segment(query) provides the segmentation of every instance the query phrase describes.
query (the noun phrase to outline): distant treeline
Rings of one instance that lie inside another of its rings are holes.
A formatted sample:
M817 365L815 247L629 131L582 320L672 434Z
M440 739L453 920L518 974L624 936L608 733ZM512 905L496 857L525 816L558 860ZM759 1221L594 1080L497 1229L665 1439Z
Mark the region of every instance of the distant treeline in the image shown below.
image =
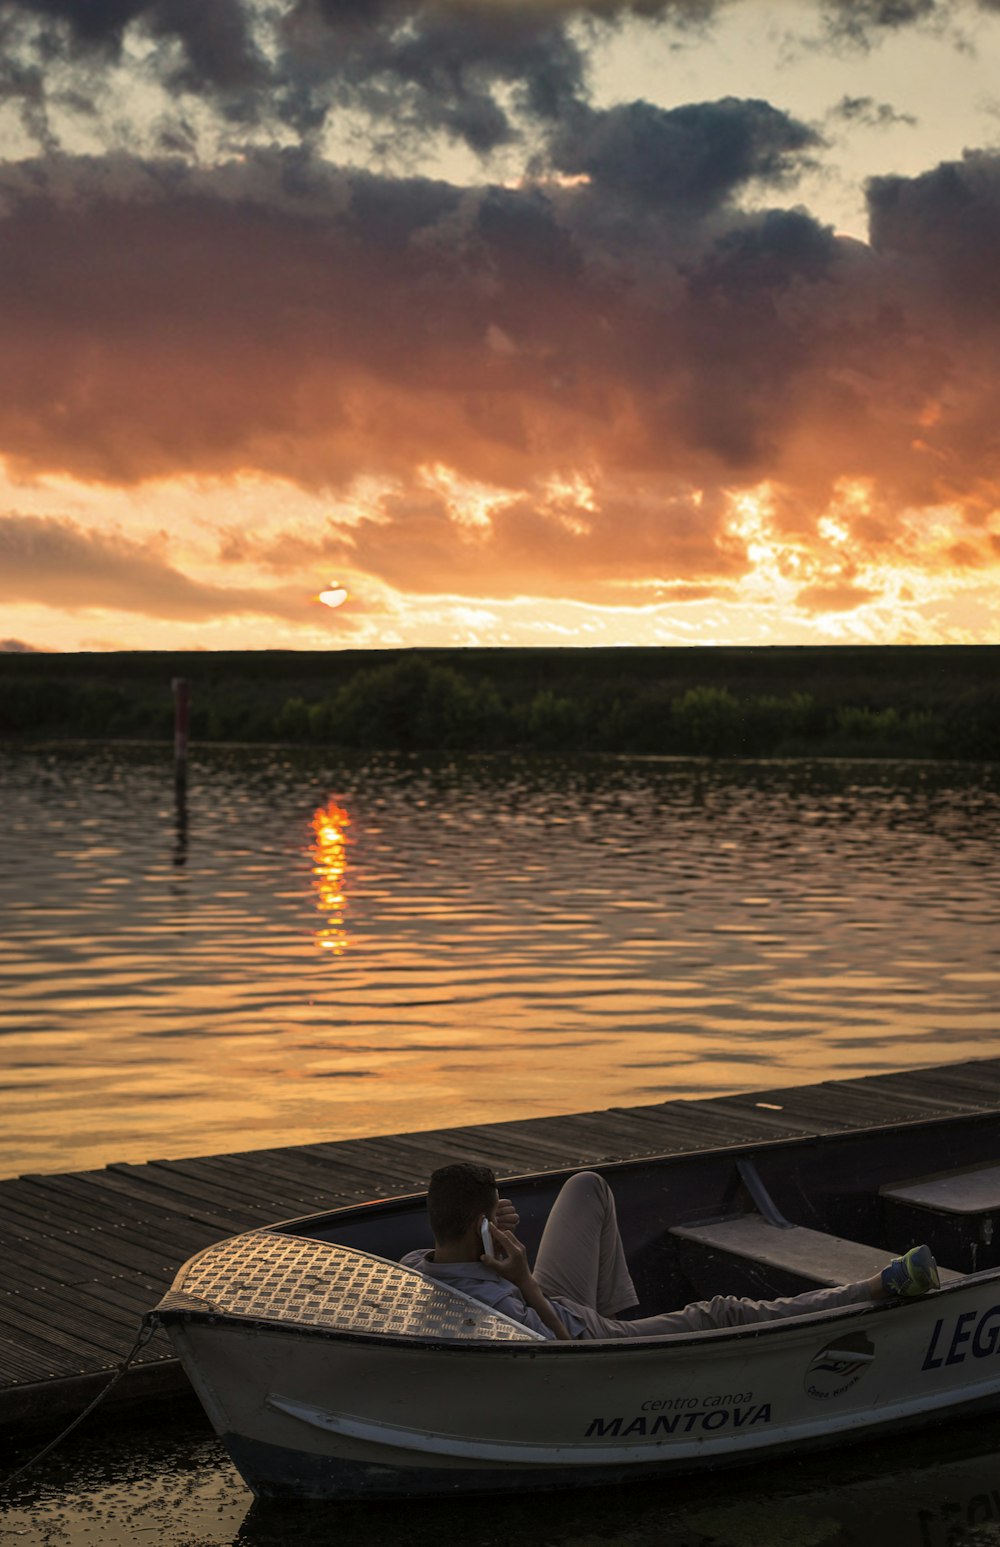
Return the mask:
M166 739L172 735L171 677L186 676L192 687L191 733L193 741L273 741L363 749L580 751L752 757L812 755L1000 759L1000 647L976 647L824 647L755 649L485 650L218 654L0 655L0 732L7 738Z

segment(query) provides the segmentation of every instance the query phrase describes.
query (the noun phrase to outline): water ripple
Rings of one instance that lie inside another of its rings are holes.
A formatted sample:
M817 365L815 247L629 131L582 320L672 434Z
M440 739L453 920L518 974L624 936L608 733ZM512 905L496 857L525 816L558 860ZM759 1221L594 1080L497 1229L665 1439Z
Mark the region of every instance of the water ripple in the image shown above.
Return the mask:
M6 1117L0 1173L241 1148L438 1126L797 1083L995 1052L1000 775L994 767L862 764L703 765L651 760L347 759L270 749L198 750L183 821L170 800L170 761L156 748L9 750L0 755L3 794L0 1072Z

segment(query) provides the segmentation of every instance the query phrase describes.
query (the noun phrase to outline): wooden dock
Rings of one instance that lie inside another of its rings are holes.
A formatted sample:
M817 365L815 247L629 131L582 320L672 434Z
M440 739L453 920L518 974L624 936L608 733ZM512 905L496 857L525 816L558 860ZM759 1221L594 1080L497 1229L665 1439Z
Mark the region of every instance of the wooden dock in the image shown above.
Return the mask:
M58 1420L79 1410L100 1390L134 1342L141 1315L155 1304L184 1259L220 1238L274 1220L423 1189L433 1168L452 1159L491 1163L500 1176L809 1135L1000 1109L1000 1058L801 1087L553 1117L141 1164L115 1164L89 1172L38 1174L0 1181L0 1422ZM114 1399L152 1400L184 1387L184 1377L162 1333L157 1333L118 1385Z

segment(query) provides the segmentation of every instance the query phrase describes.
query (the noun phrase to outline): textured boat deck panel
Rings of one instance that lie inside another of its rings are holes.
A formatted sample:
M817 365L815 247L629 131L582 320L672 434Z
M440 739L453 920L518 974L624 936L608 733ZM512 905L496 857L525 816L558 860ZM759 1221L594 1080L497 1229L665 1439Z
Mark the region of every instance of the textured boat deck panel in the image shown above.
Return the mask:
M434 1167L452 1158L484 1161L504 1175L802 1136L1000 1109L1000 1058L807 1086L570 1115L142 1164L119 1164L81 1173L32 1175L0 1181L0 1421L58 1418L81 1408L106 1382L135 1339L140 1316L160 1299L182 1261L228 1235L282 1218L423 1189ZM139 1355L115 1394L148 1399L183 1386L183 1377L162 1332Z
M159 1310L198 1310L248 1318L279 1318L285 1323L358 1332L386 1332L400 1338L502 1341L544 1341L544 1337L449 1286L433 1283L418 1272L364 1252L298 1236L258 1231L224 1241L195 1258L160 1303Z

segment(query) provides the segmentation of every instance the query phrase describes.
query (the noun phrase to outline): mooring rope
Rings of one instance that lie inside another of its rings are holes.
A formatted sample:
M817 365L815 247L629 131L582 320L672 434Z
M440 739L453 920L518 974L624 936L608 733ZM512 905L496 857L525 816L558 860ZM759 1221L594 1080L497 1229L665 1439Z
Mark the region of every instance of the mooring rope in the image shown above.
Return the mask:
M141 1319L139 1332L131 1349L123 1361L118 1366L111 1380L84 1410L58 1435L38 1453L8 1476L0 1480L0 1491L6 1491L14 1481L35 1466L56 1448L103 1402L121 1379L140 1350L148 1343L156 1329L156 1313L148 1312Z

